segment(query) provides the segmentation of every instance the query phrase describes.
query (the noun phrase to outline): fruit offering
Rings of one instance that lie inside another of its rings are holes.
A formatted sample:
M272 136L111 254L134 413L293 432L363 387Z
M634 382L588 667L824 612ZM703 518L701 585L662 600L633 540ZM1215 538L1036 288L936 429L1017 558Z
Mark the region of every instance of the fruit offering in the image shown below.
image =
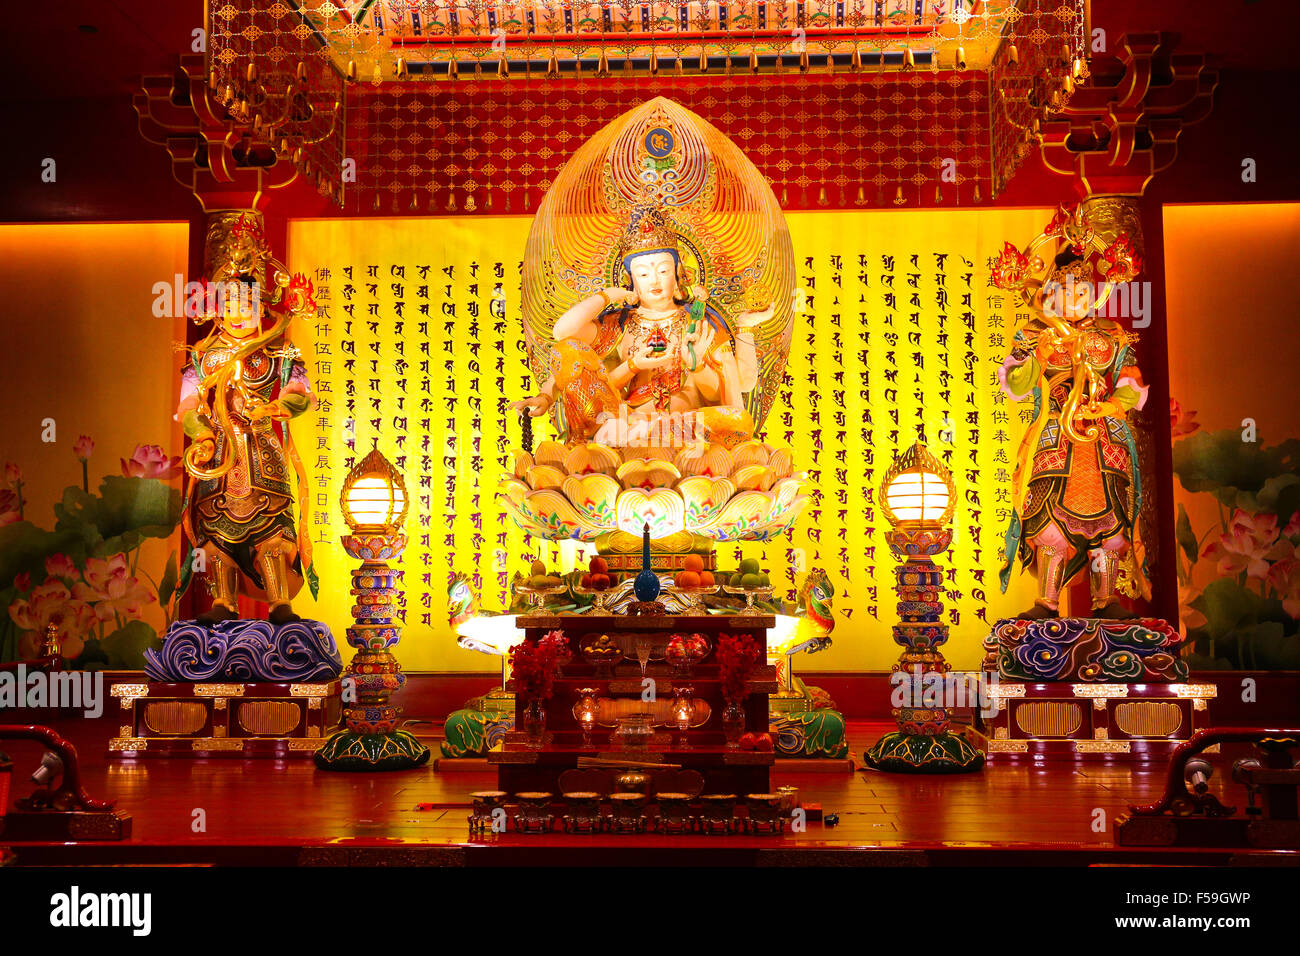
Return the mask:
M536 589L559 587L563 586L563 582L560 576L549 572L542 560L534 560L531 565L527 579L527 586Z
M769 733L761 733L757 734L746 732L739 740L739 749L762 752L774 752L774 741Z
M684 589L713 588L717 582L712 572L705 569L704 560L699 554L687 554L683 560L683 569L675 575L674 584L677 588Z
M707 640L701 633L675 634L667 642L665 658L669 664L679 669L686 670L706 656L710 650Z
M771 587L770 576L761 570L758 560L753 558L746 558L740 562L739 569L731 573L719 572L719 578L728 586L732 588L757 589Z
M579 582L582 589L593 591L601 591L608 590L616 583L615 576L611 574L607 562L599 556L595 556L590 559L587 572L582 575Z

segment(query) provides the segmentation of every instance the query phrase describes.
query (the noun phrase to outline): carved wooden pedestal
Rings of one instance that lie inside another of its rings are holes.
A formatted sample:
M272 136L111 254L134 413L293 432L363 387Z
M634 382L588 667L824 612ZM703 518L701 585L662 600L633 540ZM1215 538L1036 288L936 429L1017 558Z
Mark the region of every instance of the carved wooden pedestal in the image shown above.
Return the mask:
M310 757L339 722L341 689L339 680L318 683L259 682L241 683L174 683L154 682L114 685L110 692L120 703L119 735L108 742L110 757L169 756Z

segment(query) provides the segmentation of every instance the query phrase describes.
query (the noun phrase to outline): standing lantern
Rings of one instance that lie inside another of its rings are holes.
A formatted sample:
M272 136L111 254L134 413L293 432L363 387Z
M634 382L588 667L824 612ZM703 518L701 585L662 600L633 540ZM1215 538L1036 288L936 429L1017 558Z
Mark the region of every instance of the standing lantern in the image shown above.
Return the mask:
M947 549L953 536L948 526L956 503L951 474L919 441L894 461L883 478L880 505L891 525L887 540L892 551L904 561L896 568L899 622L893 629L894 640L905 648L892 672L902 673L905 705L892 711L900 730L887 734L863 755L869 767L886 771L924 773L957 773L979 770L984 764L984 753L974 749L964 737L951 733L944 698L950 666L938 648L948 639L947 626L941 623L943 572L931 558Z
M341 539L347 554L363 563L352 572L354 625L346 630L347 640L358 651L343 675L345 729L333 734L313 756L318 767L325 770L366 771L411 769L426 764L431 752L410 733L397 728L401 709L388 701L406 680L391 650L399 641L401 629L396 620L400 600L399 571L390 568L388 561L399 560L408 541L402 531L408 507L403 479L376 447L351 470L343 485L340 506L351 533Z

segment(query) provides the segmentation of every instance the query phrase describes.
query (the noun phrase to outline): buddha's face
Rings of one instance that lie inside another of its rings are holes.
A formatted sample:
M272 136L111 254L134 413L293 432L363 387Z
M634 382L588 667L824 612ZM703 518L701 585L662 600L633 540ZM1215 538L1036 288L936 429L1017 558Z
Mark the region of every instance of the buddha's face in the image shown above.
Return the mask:
M634 290L642 306L652 310L664 310L672 307L674 298L679 297L676 273L677 265L671 252L655 252L632 258L629 263L629 271Z

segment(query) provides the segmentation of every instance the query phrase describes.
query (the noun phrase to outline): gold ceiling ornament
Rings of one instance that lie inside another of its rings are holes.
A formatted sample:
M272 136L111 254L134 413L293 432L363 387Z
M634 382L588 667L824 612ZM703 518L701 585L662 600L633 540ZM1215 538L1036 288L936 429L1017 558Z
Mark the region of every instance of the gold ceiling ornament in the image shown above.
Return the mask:
M657 97L624 113L579 147L560 171L537 212L526 244L523 280L523 322L530 366L539 385L548 381L553 322L572 305L609 287L623 285L626 232L635 211L653 210L655 247L676 248L682 268L735 333L736 316L772 307L771 314L752 330L759 364L757 387L746 397L749 411L759 429L773 402L783 373L792 335L795 270L789 233L781 208L762 174L733 142L695 113L666 98Z

